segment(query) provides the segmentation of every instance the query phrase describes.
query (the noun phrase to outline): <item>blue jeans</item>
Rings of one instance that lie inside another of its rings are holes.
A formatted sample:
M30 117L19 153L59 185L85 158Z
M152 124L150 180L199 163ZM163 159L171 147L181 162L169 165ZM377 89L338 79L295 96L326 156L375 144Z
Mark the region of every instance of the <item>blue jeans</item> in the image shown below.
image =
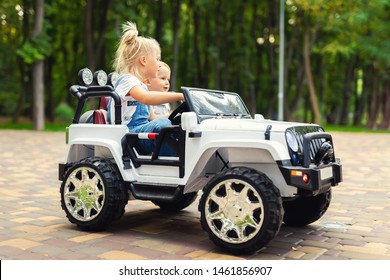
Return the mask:
M129 125L130 132L138 133L143 132L147 133L154 132L158 133L163 128L172 125L171 121L166 118L158 118L147 123L133 127ZM136 146L136 150L141 154L149 154L153 152L155 145L156 140L140 139ZM160 151L159 155L164 156L173 156L176 154L166 145L162 145Z

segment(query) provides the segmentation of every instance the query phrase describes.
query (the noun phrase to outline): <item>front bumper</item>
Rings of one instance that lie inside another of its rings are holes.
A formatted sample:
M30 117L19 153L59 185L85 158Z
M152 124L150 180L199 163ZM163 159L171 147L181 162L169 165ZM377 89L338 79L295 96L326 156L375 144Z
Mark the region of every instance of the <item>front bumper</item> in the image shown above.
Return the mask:
M304 194L316 195L328 191L332 186L336 186L340 182L342 182L342 166L339 160L337 160L328 164L324 164L319 166L313 164L308 167L294 166L278 165L281 171L287 184L298 188L298 194Z

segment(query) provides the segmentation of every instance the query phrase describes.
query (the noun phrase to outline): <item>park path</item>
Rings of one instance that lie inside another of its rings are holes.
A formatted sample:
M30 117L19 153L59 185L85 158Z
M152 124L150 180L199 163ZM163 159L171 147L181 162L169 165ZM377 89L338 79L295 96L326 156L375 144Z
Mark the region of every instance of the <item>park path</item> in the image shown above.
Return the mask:
M341 157L345 181L333 189L333 200L327 213L318 221L309 226L301 228L293 228L282 226L280 233L267 247L256 253L242 256L229 255L215 247L201 228L196 203L183 211L173 214L162 213L150 202L132 201L127 205L125 215L105 232L91 233L80 231L74 225L70 224L60 206L59 182L57 178L58 163L64 160L65 146L65 133L0 130L0 259L37 259L41 260L48 259L66 260L71 259L136 259L184 260L197 259L249 259L254 260L271 259L353 259L358 260L381 259L390 260L390 134L344 133L333 133L336 157Z

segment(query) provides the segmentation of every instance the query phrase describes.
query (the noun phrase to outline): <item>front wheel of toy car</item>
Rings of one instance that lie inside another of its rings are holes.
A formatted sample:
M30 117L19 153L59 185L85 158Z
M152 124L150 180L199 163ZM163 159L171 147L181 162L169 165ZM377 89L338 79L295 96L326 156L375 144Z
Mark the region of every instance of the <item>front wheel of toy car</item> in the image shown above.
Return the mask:
M70 222L85 230L101 230L107 227L113 221L121 215L128 200L128 195L120 175L115 165L108 160L101 158L86 158L76 163L66 172L60 189L61 197L61 204Z
M212 241L217 245L232 253L237 254L247 253L259 250L272 240L279 231L282 222L283 216L282 200L278 190L266 175L253 169L242 167L234 167L226 170L215 176L208 184L205 188L199 205L199 209L201 213L201 222L202 226L209 236Z

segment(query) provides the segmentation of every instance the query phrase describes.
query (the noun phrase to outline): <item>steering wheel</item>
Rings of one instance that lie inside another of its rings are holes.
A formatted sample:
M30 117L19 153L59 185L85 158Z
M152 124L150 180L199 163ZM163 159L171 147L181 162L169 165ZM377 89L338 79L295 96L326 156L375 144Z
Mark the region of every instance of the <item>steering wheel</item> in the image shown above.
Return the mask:
M181 114L188 111L188 106L186 102L182 102L169 116L168 118L172 123L173 125L177 125L181 123Z

